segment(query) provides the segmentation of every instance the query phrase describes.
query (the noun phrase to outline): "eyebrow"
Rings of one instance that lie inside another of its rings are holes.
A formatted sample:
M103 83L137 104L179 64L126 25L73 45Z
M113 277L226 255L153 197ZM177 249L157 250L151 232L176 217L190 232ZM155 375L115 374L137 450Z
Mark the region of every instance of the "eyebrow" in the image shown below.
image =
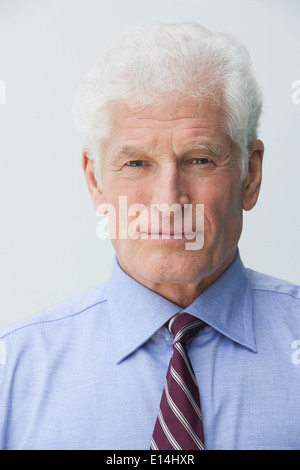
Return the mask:
M114 155L115 158L121 158L125 156L132 156L144 154L149 153L149 150L145 148L138 148L129 146L125 146L125 147L118 149Z
M197 151L208 152L214 155L219 157L222 153L220 145L214 144L196 143L182 153L186 154L192 151ZM128 156L137 156L146 155L152 152L147 148L138 148L130 146L126 146L117 150L114 156L116 159Z
M203 151L211 153L219 157L222 153L221 146L216 144L212 144L196 143L188 150L188 152L193 151Z

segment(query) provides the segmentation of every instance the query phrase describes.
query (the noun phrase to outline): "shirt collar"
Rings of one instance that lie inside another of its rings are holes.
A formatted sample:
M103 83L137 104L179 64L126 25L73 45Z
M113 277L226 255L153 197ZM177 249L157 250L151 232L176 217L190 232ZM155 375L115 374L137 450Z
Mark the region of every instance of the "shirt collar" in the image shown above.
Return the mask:
M252 288L239 254L237 253L235 260L217 281L213 284L188 307L183 309L142 285L126 274L119 266L116 254L114 260L112 274L108 287L108 299L112 321L112 329L114 337L117 364L119 363L141 346L173 316L182 311L189 313L200 319L233 341L255 352L257 351L253 323L253 309Z

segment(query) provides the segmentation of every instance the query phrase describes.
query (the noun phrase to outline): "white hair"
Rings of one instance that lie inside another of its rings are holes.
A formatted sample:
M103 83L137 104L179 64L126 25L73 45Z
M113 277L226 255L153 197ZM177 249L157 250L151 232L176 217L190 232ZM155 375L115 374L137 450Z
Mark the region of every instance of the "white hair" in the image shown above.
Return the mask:
M234 36L221 32L212 32L198 24L193 22L173 24L155 22L138 27L115 40L105 54L87 74L80 85L75 101L74 111L77 123L77 128L84 138L84 144L88 149L89 157L95 160L96 178L100 177L101 150L103 142L110 137L111 129L110 114L114 104L124 103L137 111L147 104L154 104L172 99L181 95L195 98L200 105L204 98L219 99L221 95L225 131L237 146L241 160L242 178L247 175L250 145L256 138L262 106L262 95L253 73L249 54L243 45Z

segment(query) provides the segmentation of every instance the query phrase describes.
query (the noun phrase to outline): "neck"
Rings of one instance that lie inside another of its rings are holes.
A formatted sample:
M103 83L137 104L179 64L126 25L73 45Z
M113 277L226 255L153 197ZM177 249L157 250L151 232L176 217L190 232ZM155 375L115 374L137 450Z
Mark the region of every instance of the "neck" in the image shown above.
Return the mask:
M144 285L157 293L168 300L174 303L182 308L185 308L189 306L218 279L232 263L235 257L236 251L234 256L227 260L215 271L209 275L203 278L200 282L188 284L176 284L178 283L170 284L163 284L148 283L148 285L144 283Z
M237 248L235 248L218 267L211 272L206 274L199 281L199 277L196 282L186 283L181 283L153 282L150 280L132 273L127 271L129 270L119 262L122 269L131 277L141 284L175 304L184 309L190 305L205 291L219 278L232 263L234 260L237 252Z

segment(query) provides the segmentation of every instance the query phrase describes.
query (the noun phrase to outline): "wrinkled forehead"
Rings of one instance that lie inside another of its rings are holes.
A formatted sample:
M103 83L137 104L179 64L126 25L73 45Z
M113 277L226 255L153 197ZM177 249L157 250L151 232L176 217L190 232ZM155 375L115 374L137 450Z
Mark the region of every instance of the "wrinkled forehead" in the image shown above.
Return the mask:
M111 125L111 134L103 150L108 146L129 148L134 148L134 145L143 145L149 148L166 143L176 147L184 145L189 145L193 146L199 142L221 145L226 138L224 122L224 114L221 100L208 97L200 102L190 97L179 97L176 101L173 97L169 99L138 107L125 103L118 103L110 107Z

